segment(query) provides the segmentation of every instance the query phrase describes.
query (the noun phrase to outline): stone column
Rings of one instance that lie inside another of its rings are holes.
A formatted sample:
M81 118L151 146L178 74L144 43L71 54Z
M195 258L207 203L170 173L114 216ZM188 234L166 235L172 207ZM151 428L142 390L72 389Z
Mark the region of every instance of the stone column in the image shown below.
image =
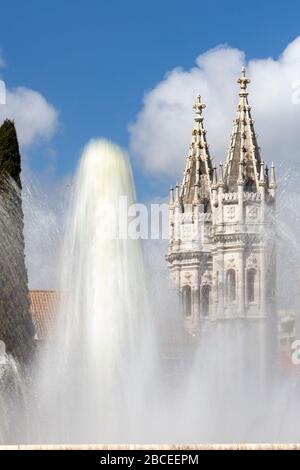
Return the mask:
M244 251L242 248L237 254L237 288L237 295L238 311L238 315L242 317L244 317L245 313L245 278L244 257Z
M193 317L193 321L195 325L198 325L200 320L200 281L199 268L195 270L194 277L194 282L192 290L192 301Z
M239 164L239 174L237 183L238 187L238 221L242 227L244 221L244 207L243 203L244 193L244 188L243 169L243 165L242 160Z
M220 271L219 272L219 282L218 301L217 314L218 318L222 318L224 315L224 306L225 286L225 282L224 261L224 255L223 251L220 251L217 255L217 265L216 270Z
M259 280L260 284L260 310L261 316L265 316L267 315L267 311L266 290L266 275L265 256L265 252L263 248L260 254L260 276Z
M218 270L216 266L216 256L217 255L213 254L212 273L212 291L211 296L212 300L212 304L210 309L211 313L211 318L213 319L217 317L218 297L219 293L219 289L218 284L219 286L219 279L220 275L218 276L217 277Z
M223 187L221 184L218 189L218 218L217 225L218 229L217 230L218 232L222 232L223 230L223 191Z

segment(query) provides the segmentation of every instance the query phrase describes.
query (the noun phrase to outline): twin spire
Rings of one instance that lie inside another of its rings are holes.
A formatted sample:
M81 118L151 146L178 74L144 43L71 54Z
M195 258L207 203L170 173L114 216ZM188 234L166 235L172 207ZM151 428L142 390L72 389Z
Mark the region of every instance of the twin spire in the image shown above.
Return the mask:
M212 161L210 156L209 149L206 138L206 130L204 129L202 112L206 105L201 102L201 96L197 95L193 108L195 111L194 123L195 122L192 134L192 141L190 145L183 179L181 197L184 203L196 203L201 202L206 206L210 204L211 184L211 179L213 171Z
M240 76L237 81L240 86L238 104L225 165L220 164L219 175L210 155L203 123L203 117L202 113L206 106L202 103L200 95L197 95L193 108L195 110L194 125L191 142L185 168L181 191L178 189L182 203L187 204L203 203L206 211L211 202L211 190L217 189L222 184L227 192L236 192L239 185L243 185L246 191L257 192L261 186L276 189L275 169L272 163L270 182L268 171L261 158L251 114L251 108L248 102L248 96L247 87L251 80L246 77L246 70L243 66Z
M248 102L248 97L247 86L251 80L247 78L245 69L243 66L241 75L237 81L240 85L239 98L236 114L225 166L225 177L227 185L229 191L235 191L238 183L241 164L242 166L242 174L244 181L245 188L250 191L258 191L261 169L261 158L251 114L251 108Z

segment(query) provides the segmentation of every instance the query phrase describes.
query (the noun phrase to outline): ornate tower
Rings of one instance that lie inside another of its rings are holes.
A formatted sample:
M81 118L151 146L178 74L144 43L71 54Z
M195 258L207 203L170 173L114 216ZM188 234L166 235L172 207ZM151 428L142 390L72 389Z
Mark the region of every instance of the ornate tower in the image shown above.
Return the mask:
M167 257L172 277L179 291L182 300L186 326L188 330L194 330L199 327L201 317L209 317L212 266L211 245L210 235L212 219L212 196L211 185L213 169L206 138L206 133L204 129L202 112L205 107L201 102L201 98L198 94L194 107L195 111L194 126L183 178L182 186L176 185L175 195L172 187L170 191L169 217L170 231L169 248Z
M275 288L276 280L275 213L275 198L276 188L275 169L273 163L270 173L261 158L249 105L247 87L250 81L247 77L243 67L241 77L237 80L240 86L239 100L227 157L224 167L220 164L219 173L213 168L207 145L202 114L203 107L198 95L195 107L196 113L192 141L181 188L177 184L174 198L172 188L170 198L170 239L167 259L171 271L171 275L181 295L187 329L198 327L208 321L234 323L248 321L251 325L259 354L268 355L271 350L271 344L276 338Z
M222 165L218 183L213 186L214 199L213 210L213 220L211 236L213 264L213 303L211 314L213 318L265 318L269 312L274 312L275 264L274 214L276 185L274 165L272 163L270 179L268 170L261 158L254 129L248 98L247 86L250 81L245 75L245 69L242 69L242 76L237 80L240 85L239 100L223 176Z
M276 273L275 214L275 196L276 188L275 169L273 163L270 174L261 157L254 128L248 97L247 86L250 82L243 67L241 76L238 80L240 87L238 105L223 175L222 165L218 183L213 186L214 199L211 237L213 274L211 318L217 320L228 320L246 325L245 334L251 344L254 362L260 364L260 376L266 377L266 367L269 368L275 353L277 337L277 321L275 299Z

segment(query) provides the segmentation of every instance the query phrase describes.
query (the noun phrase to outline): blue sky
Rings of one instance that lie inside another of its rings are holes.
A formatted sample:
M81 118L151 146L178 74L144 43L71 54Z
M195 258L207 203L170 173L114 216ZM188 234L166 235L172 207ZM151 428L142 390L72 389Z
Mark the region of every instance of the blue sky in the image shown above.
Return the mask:
M0 47L7 65L0 73L8 87L24 86L39 92L59 111L59 128L49 145L55 152L55 170L59 176L72 172L76 166L82 147L92 136L104 136L117 142L124 147L128 147L128 125L135 120L137 114L141 109L144 94L162 80L166 72L177 66L190 69L198 55L220 44L227 44L245 52L247 59L277 57L300 32L299 20L300 12L299 2L289 1L282 3L254 1L248 2L233 1L219 2L165 0L139 1L63 0L25 1L0 2ZM134 160L134 171L138 195L143 198L155 191L155 176L146 174ZM49 146L42 143L30 148L30 163L33 170L40 171L49 165Z

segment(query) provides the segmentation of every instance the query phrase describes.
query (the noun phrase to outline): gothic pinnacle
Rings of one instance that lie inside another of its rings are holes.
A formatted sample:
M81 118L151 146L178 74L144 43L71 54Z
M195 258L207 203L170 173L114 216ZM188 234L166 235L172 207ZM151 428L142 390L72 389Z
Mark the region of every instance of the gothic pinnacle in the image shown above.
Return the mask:
M265 172L264 163L262 160L260 164L260 168L259 185L261 186L265 184Z
M172 186L170 188L169 204L169 205L171 208L174 204L174 190Z
M271 169L270 182L270 186L269 184L270 189L276 189L277 185L276 180L275 167L274 162L272 162Z
M241 72L241 76L237 79L237 83L241 84L240 85L240 96L245 94L247 89L247 85L250 83L250 79L246 77L246 68L244 67L242 67Z
M199 197L204 195L205 199L211 199L211 187L212 165L209 152L209 147L206 138L206 132L203 125L203 120L202 111L206 106L201 101L201 96L197 95L195 102L193 107L195 111L194 121L194 125L192 133L192 139L186 163L182 184L182 188L180 192L180 204L192 204L194 196L194 185L197 184L199 189ZM176 193L175 195L175 205L176 203Z
M196 100L193 106L193 108L195 111L195 121L198 122L202 119L202 110L207 106L201 102L201 97L199 93L196 98Z
M220 162L219 169L219 178L218 185L220 186L224 186L224 181L223 168L223 164L224 163Z
M247 181L251 179L251 184L258 190L260 174L260 161L261 163L260 151L257 142L257 137L255 133L251 110L248 100L247 86L251 81L246 75L246 70L243 66L241 74L237 81L239 84L239 99L236 112L236 117L234 121L233 130L231 134L225 169L225 180L226 188L230 191L236 191L236 187L238 183L240 168L239 169L240 161L243 161L243 174L247 176Z

